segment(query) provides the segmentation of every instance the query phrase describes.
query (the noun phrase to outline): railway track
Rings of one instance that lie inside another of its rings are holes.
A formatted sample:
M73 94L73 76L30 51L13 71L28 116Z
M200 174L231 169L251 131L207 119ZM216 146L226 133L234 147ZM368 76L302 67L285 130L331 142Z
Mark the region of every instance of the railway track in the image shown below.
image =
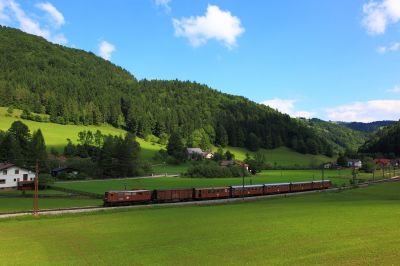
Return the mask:
M212 200L192 201L168 203L145 204L125 206L111 207L96 206L78 207L68 208L48 209L39 211L39 215L56 215L63 214L84 213L102 211L106 211L118 209L126 209L149 208L169 207L174 206L186 206L207 205L211 205L224 204L233 202L254 201L262 199L274 198L281 197L288 197L297 195L317 193L346 190L349 189L353 189L356 187L350 186L345 186L347 187L331 188L327 189L297 192L268 195L267 195L238 198L216 199ZM32 215L32 211L19 211L17 212L9 212L0 214L0 218L8 218ZM360 184L359 187L366 187L370 185L381 183L392 182L396 182L400 181L400 175L392 178L373 181L368 183Z

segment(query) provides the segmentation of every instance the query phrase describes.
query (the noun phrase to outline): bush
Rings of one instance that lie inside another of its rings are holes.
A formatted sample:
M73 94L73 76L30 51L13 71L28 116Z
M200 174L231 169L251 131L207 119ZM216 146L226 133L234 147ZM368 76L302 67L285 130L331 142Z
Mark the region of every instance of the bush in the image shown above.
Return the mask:
M217 163L213 161L205 161L201 162L195 163L191 166L190 166L186 174L187 176L191 177L214 178L236 177L240 177L244 175L247 176L249 175L249 172L244 169L244 168L237 166L222 167Z

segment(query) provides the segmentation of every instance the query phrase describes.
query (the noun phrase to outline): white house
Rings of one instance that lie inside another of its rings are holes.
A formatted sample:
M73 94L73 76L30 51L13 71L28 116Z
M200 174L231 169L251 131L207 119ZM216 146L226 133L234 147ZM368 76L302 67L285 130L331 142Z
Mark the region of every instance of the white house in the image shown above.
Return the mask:
M358 159L351 159L353 160L348 160L347 165L348 167L352 167L357 168L357 169L362 167L362 161Z
M33 181L35 177L35 173L32 171L28 169L20 167L10 163L0 163L0 190L3 189L8 189L17 188L19 180L20 181Z

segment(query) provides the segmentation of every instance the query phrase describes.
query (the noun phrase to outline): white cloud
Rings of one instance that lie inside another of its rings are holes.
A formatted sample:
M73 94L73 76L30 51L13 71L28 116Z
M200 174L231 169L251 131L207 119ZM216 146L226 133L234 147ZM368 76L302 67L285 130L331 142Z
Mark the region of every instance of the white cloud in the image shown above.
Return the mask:
M366 4L363 5L363 12L365 15L362 21L363 24L366 28L368 32L373 35L385 33L386 29L389 24L394 24L400 21L400 0L383 0L381 1L370 1Z
M400 86L397 85L392 88L387 90L387 92L394 93L400 93Z
M168 13L171 11L171 7L169 5L171 1L172 0L154 0L154 2L157 7L161 7L164 8L165 12Z
M231 49L237 45L237 38L246 31L242 26L239 18L231 14L231 12L221 10L217 5L208 5L206 13L204 16L190 17L189 18L173 19L173 24L175 31L175 35L178 37L186 37L194 48L207 43L211 38L223 43L227 47Z
M60 44L66 44L67 40L62 33L54 33L50 29L49 25L41 26L39 21L32 18L28 16L25 12L15 0L0 0L0 18L7 18L4 22L5 25L19 27L22 31L39 36L43 37L49 41Z
M373 101L361 102L356 102L349 104L331 108L326 109L327 116L330 120L337 121L341 121L350 122L355 121L364 122L368 122L380 120L400 120L400 100L371 100Z
M52 22L54 22L55 27L59 27L65 24L65 20L63 14L58 11L51 3L47 2L43 3L40 3L36 4L36 7L46 12L49 16Z
M381 46L377 48L376 51L380 54L385 54L387 50L388 49L384 46Z
M112 53L116 50L116 49L114 45L106 41L102 41L99 45L99 55L103 58L110 61Z
M304 111L296 111L295 108L295 104L298 100L288 99L284 99L274 98L274 99L263 101L262 104L266 105L283 113L285 113L291 116L291 117L295 117L312 118L315 114L314 112Z
M381 46L377 48L377 52L381 54L385 54L385 53L390 51L391 52L396 52L400 50L400 43L398 42L394 42L396 43L393 43L389 46L385 47L387 46Z

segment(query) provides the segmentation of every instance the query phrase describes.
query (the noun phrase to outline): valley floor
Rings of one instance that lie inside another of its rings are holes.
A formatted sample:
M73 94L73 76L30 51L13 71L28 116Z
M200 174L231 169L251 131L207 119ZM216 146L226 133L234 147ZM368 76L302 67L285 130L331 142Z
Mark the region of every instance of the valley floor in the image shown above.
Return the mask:
M7 265L39 263L43 265L182 265L228 264L243 265L340 265L394 265L400 261L400 255L397 251L400 243L400 231L398 224L400 217L400 183L389 183L341 192L330 192L241 203L213 206L199 206L153 209L118 210L101 213L53 216L36 218L30 217L0 220L0 243L8 243L0 249L1 264ZM30 248L20 248L22 242Z

